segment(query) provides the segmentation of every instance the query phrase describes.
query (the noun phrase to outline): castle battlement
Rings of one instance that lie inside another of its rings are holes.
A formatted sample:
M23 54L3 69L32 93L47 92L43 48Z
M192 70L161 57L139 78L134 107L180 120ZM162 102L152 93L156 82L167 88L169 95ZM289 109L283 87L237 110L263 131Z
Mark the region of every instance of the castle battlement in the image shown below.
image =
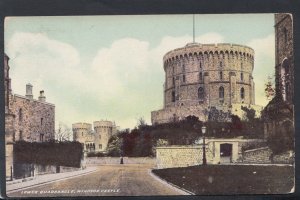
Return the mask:
M90 130L92 129L92 124L87 123L83 123L79 122L80 123L76 123L72 124L72 129L75 130L81 129Z
M238 59L241 59L253 61L254 57L254 50L250 47L244 45L225 43L211 44L189 43L186 46L172 50L166 53L163 58L164 63L169 63L184 58L188 58L193 57L191 58L200 60L201 58L202 57L207 56L209 59L209 56L215 57L217 56L218 57L222 56L224 58L229 56L234 57Z
M100 120L102 121L94 121L93 124L94 124L94 128L103 127L113 127L113 122L105 120Z

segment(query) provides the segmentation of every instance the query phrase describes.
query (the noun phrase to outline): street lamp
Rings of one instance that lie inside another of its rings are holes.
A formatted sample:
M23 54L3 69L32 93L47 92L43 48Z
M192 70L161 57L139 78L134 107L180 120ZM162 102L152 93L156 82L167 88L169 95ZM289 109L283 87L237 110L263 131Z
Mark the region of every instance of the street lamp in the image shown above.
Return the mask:
M203 137L203 165L206 165L207 164L206 157L206 153L205 149L206 151L205 144L205 140L206 126L203 125L201 129Z

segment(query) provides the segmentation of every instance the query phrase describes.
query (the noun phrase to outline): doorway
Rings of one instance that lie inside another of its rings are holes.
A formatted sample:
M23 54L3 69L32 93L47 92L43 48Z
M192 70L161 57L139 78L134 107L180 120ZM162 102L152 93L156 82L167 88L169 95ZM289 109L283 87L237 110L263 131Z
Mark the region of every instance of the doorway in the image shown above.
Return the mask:
M220 163L232 163L232 144L226 143L224 144L220 144Z

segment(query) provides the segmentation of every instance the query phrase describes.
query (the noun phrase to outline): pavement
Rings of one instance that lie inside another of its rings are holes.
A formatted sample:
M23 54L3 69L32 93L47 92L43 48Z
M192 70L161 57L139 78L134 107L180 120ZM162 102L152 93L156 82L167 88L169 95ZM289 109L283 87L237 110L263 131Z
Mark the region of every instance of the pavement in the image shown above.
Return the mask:
M97 167L87 167L86 169L68 172L51 174L40 175L33 177L29 177L24 179L20 179L12 181L7 181L6 184L6 188L7 194L14 192L19 191L30 188L40 185L47 184L53 182L62 180L66 180L66 179L80 176L88 174L96 171Z
M79 176L74 176L66 179L62 179L58 181L48 182L41 185L34 185L30 187L16 190L11 190L7 193L9 197L54 197L77 196L151 196L174 195L179 195L188 194L176 189L175 189L160 181L159 181L148 172L155 166L150 164L126 164L120 165L100 165L96 166L96 170Z

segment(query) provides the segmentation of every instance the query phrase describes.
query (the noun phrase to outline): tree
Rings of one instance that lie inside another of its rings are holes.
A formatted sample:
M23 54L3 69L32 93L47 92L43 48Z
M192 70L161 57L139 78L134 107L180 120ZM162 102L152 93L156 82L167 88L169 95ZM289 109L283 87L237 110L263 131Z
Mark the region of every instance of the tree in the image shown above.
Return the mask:
M108 142L107 151L109 156L117 156L117 157L122 155L122 149L123 139L117 135L113 135L109 140Z
M72 132L70 128L65 124L61 122L59 124L59 128L56 130L55 135L55 139L58 141L70 141L72 138Z
M138 120L137 125L138 129L140 129L146 126L147 126L147 124L144 118L145 117L140 117Z
M246 118L249 122L253 122L255 118L255 114L256 112L255 110L251 108L247 108L246 106L241 106L241 109L245 112L245 116Z

